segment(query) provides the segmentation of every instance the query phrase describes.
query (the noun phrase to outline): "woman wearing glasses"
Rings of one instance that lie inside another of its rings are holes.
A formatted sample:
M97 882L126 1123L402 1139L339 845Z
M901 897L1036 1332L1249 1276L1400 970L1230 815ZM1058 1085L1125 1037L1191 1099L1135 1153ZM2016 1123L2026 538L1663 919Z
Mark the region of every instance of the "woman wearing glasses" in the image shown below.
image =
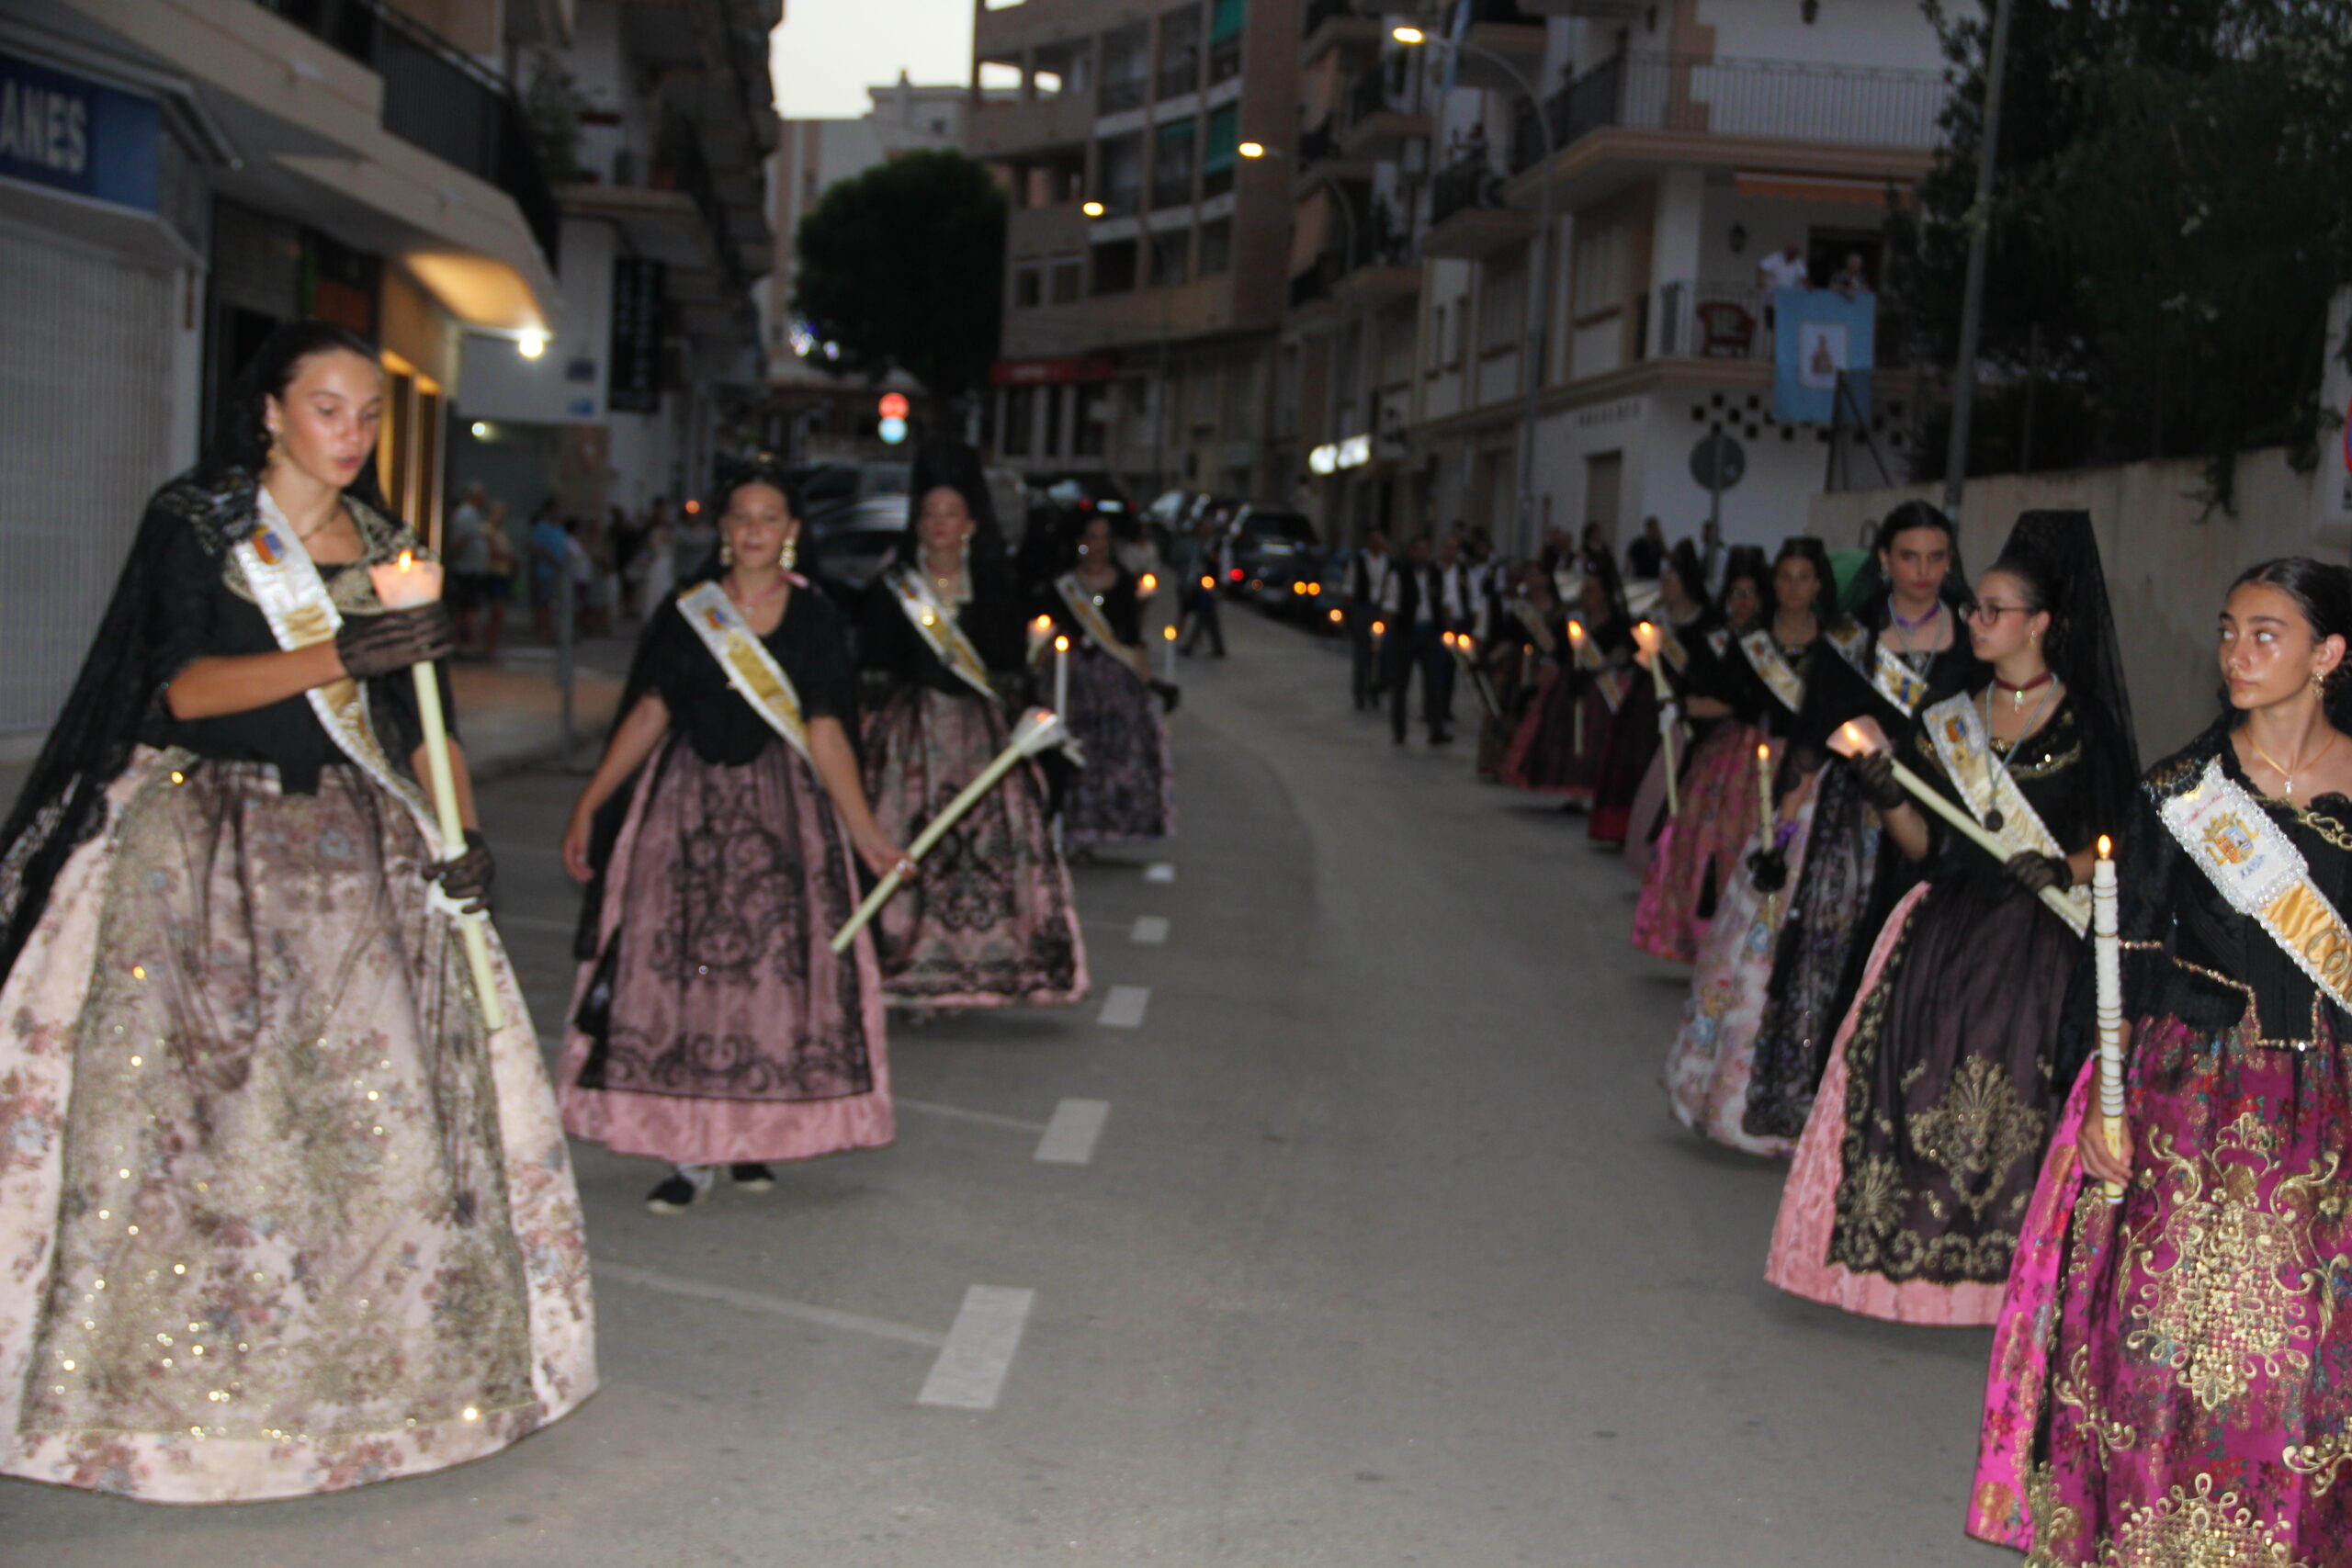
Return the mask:
M2026 513L1996 564L1980 578L1966 632L1990 678L1925 709L1903 748L1905 763L1963 807L2005 847L2003 857L1949 829L1900 793L1886 752L1869 753L1851 763L1864 791L1877 800L1891 846L1928 874L1897 906L1877 938L1857 998L1838 1032L1786 1186L1766 1273L1780 1288L1845 1310L1903 1323L1987 1325L1995 1321L2043 1149L2067 1085L2053 1071L2067 987L2082 958L2097 837L2118 830L2129 803L2136 754L2098 551L2086 513Z

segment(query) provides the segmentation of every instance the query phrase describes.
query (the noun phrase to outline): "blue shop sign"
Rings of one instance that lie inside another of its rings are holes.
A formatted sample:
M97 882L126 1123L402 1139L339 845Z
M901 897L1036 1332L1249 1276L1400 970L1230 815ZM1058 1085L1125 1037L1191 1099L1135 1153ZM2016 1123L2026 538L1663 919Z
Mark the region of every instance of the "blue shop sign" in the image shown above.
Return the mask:
M147 212L156 211L160 112L157 101L0 51L0 175Z

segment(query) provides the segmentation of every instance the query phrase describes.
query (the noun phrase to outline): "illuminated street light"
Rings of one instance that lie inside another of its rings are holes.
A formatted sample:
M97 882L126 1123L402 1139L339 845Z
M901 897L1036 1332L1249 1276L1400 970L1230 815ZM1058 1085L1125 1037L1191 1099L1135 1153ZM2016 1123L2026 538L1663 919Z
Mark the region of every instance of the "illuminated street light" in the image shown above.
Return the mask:
M1248 159L1258 159L1266 156L1268 149L1262 143L1255 141L1244 141L1238 145L1237 152L1239 156Z
M548 344L547 334L536 332L526 332L517 342L518 352L526 359L536 359L543 355Z
M1408 47L1420 45L1426 41L1426 35L1421 28L1410 26L1398 26L1392 29L1392 38L1398 43Z
M1107 209L1102 201L1091 199L1082 204L1081 210L1084 215L1090 218L1101 218L1106 215Z

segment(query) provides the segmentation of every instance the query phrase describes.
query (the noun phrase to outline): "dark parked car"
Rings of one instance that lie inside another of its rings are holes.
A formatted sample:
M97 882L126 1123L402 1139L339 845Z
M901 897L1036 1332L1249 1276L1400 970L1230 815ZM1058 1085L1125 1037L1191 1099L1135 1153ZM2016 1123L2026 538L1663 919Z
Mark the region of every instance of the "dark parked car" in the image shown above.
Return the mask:
M874 495L827 510L807 525L813 547L815 577L843 604L851 604L874 581L908 527L908 502L903 493Z
M1234 592L1279 612L1306 608L1291 602L1316 597L1306 589L1318 578L1322 554L1313 525L1299 513L1249 506L1240 513L1231 535L1229 586Z

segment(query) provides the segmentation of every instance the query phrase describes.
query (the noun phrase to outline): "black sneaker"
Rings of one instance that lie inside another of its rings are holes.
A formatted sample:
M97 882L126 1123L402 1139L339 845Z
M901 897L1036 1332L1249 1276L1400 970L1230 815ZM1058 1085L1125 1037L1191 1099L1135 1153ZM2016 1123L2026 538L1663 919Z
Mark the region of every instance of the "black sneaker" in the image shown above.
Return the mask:
M647 1200L647 1208L652 1213L664 1215L684 1213L696 1202L704 1194L705 1190L683 1173L673 1173L650 1192Z
M730 1177L737 1190L752 1193L764 1193L772 1190L775 1185L774 1172L768 1165L762 1163L741 1163L730 1166Z

